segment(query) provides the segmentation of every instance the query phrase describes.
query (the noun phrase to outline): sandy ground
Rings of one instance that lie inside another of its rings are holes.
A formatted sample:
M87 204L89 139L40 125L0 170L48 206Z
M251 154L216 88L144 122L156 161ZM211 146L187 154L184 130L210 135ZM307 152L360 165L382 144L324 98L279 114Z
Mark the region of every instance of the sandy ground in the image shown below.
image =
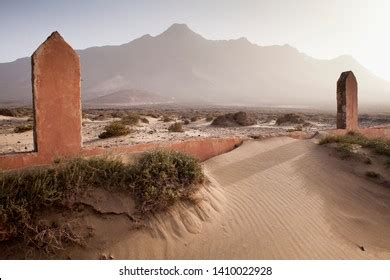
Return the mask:
M100 258L129 259L390 259L390 241L388 234L390 227L390 190L354 174L348 162L338 159L329 153L329 148L318 146L310 140L295 140L284 136L260 141L249 141L233 151L216 157L204 162L205 171L210 181L198 194L198 202L195 206L184 202L172 208L166 213L154 215L142 229L132 230L127 226L126 217L106 217L104 224L109 226L102 227L102 221L85 220L100 238L99 244L94 243L89 249L79 248L67 253L67 257L93 259Z

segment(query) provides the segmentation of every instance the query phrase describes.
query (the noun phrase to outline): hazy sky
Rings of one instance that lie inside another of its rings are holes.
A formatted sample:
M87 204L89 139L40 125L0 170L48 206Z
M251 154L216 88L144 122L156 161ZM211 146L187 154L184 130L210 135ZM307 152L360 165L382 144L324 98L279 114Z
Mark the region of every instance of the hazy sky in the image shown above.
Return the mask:
M157 35L174 23L186 23L191 29L209 39L228 39L246 37L251 41L260 45L284 44L288 43L303 52L316 58L328 59L344 54L350 54L374 73L390 81L390 1L384 0L229 0L84 0L0 0L0 62L12 61L20 57L29 56L52 31L58 30L74 48L81 49L93 46L123 44L145 34Z

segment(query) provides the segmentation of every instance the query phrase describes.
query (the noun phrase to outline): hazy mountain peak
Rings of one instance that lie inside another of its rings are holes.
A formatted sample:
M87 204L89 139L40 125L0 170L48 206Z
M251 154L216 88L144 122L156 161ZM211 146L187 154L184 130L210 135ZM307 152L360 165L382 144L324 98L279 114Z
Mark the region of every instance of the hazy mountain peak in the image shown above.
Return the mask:
M168 29L159 35L159 36L171 38L183 38L196 37L200 37L202 36L198 34L193 31L185 24L182 24L176 23L172 25L168 28Z

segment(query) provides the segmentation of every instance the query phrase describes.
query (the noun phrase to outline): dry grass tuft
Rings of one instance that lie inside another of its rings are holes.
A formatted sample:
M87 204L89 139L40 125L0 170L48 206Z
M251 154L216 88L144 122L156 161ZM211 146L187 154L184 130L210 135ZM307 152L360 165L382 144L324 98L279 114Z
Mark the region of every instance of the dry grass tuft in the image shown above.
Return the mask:
M23 125L17 126L14 130L15 133L21 133L25 132L30 131L33 129L33 126L29 124L25 125Z
M46 252L50 252L61 249L68 244L82 244L83 240L74 233L69 225L43 225L35 223L35 218L40 211L51 209L71 209L77 205L77 198L91 188L104 188L111 191L119 191L134 198L140 214L166 209L177 200L188 198L197 185L203 181L204 176L200 164L196 159L178 152L157 150L142 155L135 163L127 164L115 159L102 158L82 159L60 162L48 168L39 168L16 172L0 173L0 241L22 238L30 245Z
M390 140L384 139L369 139L361 134L354 132L350 132L345 135L339 136L327 136L320 140L319 144L322 145L330 143L356 144L360 145L364 147L373 149L377 154L381 155L390 156Z
M105 127L105 131L101 133L98 137L102 139L116 137L128 135L132 131L128 128L127 128L125 124L124 124L120 121L114 121Z

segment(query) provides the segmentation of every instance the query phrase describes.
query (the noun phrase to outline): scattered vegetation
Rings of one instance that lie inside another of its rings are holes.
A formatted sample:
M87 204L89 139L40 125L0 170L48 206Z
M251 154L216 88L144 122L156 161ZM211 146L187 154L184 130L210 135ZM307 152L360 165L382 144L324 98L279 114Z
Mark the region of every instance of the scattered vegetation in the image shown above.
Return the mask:
M288 132L303 131L303 127L300 125L296 126L294 128L286 130L288 131L286 132Z
M186 125L190 124L190 120L186 119L184 121L185 126Z
M122 117L121 122L125 125L135 126L136 125L139 123L140 119L139 115L132 113L131 113L126 116Z
M198 116L194 116L190 118L191 123L192 122L195 122L200 119L199 118Z
M13 117L30 117L33 115L33 111L31 107L19 107L17 108L0 108L0 115L4 116Z
M98 114L100 115L95 115L90 118L94 121L102 121L108 118L108 116L104 114Z
M122 118L126 116L126 114L124 112L120 111L116 111L111 113L112 118Z
M339 154L342 159L346 159L351 157L353 151L352 144L348 143L343 143L338 147L336 149L339 153Z
M286 114L277 118L276 123L278 125L283 125L300 124L306 124L305 120L299 115L298 114L290 113L288 114Z
M0 108L0 115L5 116L14 117L15 115L15 114L11 109L5 108Z
M21 133L29 131L33 129L33 126L30 124L26 124L28 125L22 125L15 127L14 132L17 133Z
M168 127L168 131L171 132L184 132L182 125L182 123L180 122L176 122L174 123Z
M254 116L245 112L238 112L236 113L230 113L223 115L219 116L216 118L214 120L211 124L211 125L216 126L227 126L225 127L232 126L248 126L256 124L256 120Z
M129 134L131 132L129 128L127 128L125 124L124 124L120 121L114 121L105 127L105 131L100 134L99 135L98 137L102 139L114 137L124 136Z
M149 124L149 120L147 118L143 117L139 119L142 121L140 122L147 124Z
M92 188L104 188L110 191L119 191L134 198L138 209L141 214L165 209L179 199L189 199L196 186L203 182L204 176L200 164L196 159L178 152L156 150L142 155L135 163L125 164L119 160L104 158L80 159L61 162L48 168L41 168L9 173L0 173L0 241L19 238L31 245L47 251L63 248L67 243L82 243L81 239L73 233L71 227L64 225L54 224L43 226L36 221L36 217L40 212L50 208L63 209L72 209L78 205L77 198Z
M162 121L165 122L170 122L174 120L168 116L163 116Z
M206 121L209 122L213 121L214 119L214 117L209 115L209 116L206 117Z
M335 143L356 144L360 145L363 147L370 148L374 150L377 154L381 155L390 156L390 140L382 139L369 139L361 134L354 132L350 132L345 135L337 136L327 136L319 141L320 145L331 143Z
M88 186L93 186L112 187L119 188L125 185L122 183L130 176L125 165L117 161L109 161L101 159L97 159L83 160L79 159L62 164L58 164L50 168L39 168L26 171L11 173L4 173L0 174L0 225L3 224L3 239L11 239L17 237L24 238L27 243L40 244L40 247L54 247L50 244L56 244L54 248L60 248L62 243L78 240L71 232L57 225L45 226L33 223L36 212L46 207L66 207L72 203L80 192Z

